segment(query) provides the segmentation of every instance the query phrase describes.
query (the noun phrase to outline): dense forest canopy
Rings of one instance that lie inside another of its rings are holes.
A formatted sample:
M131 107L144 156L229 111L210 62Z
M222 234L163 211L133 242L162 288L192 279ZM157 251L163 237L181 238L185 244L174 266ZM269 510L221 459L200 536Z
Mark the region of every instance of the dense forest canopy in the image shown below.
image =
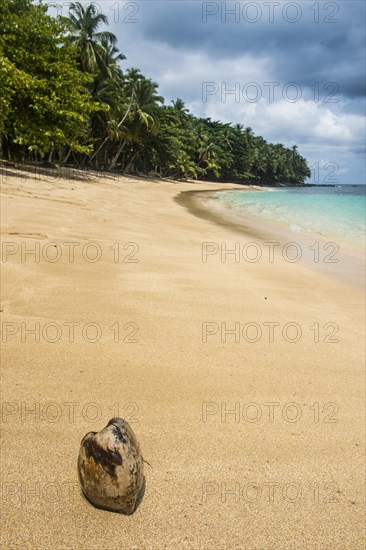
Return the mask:
M108 24L107 16L97 11L95 4L84 5L79 2L70 4L68 17L52 17L47 14L47 6L31 0L0 0L0 152L3 157L25 161L53 160L60 163L121 172L155 174L163 177L211 179L223 181L240 181L302 183L311 174L306 161L299 153L296 145L290 149L281 144L272 144L240 124L231 124L196 117L188 111L183 100L179 98L167 105L159 94L158 85L134 67L123 71L120 64L126 57L118 51L116 35L100 28Z

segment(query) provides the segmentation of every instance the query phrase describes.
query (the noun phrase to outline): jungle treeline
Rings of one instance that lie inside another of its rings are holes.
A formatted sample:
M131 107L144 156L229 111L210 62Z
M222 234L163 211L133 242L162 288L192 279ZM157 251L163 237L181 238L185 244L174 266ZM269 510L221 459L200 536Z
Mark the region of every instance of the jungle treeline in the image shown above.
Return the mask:
M167 105L159 93L157 83L145 76L136 68L122 69L125 57L118 49L116 36L107 30L108 18L92 4L70 3L68 16L49 16L47 5L29 0L0 0L0 153L3 158L23 162L48 162L100 170L113 170L127 174L147 174L178 179L195 178L221 181L302 183L311 174L306 161L299 153L297 147L287 148L281 144L271 144L242 124L225 123L195 116L187 109L184 101L178 98Z

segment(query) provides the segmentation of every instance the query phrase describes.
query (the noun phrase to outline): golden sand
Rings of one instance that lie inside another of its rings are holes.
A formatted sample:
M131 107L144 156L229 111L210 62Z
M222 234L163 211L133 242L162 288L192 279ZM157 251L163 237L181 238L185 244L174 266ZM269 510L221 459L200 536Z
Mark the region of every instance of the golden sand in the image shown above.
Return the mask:
M364 548L364 377L363 301L361 290L307 262L290 263L278 252L271 263L266 255L257 263L248 260L254 249L245 248L250 241L267 251L259 237L237 231L234 224L223 225L193 214L176 197L184 191L220 189L224 186L207 183L178 183L69 173L22 171L12 168L2 168L2 362L1 547L9 549L176 549L355 550ZM96 509L81 496L76 469L80 440L87 431L99 430L116 414L128 420L137 435L146 461L147 490L137 511L129 517ZM226 254L239 241L241 257Z

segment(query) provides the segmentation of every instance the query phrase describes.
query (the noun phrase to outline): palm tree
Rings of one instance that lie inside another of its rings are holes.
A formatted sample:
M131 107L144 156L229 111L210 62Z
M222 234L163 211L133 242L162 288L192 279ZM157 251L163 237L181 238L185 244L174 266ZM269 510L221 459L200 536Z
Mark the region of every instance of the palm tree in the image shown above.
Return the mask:
M139 69L132 67L127 70L124 76L117 78L118 85L120 86L119 101L117 101L115 105L116 117L121 117L118 123L114 120L110 121L115 127L116 129L120 129L127 119L132 116L133 108L139 103L136 99L136 88L138 88L139 83L149 81L144 76ZM108 169L114 169L119 157L130 138L129 131L124 128L120 134L120 138L116 152L111 161ZM110 131L98 148L90 158L89 163L94 159L111 138ZM155 91L158 86L157 84L150 81ZM122 102L120 98L124 98Z
M108 139L112 142L118 142L117 146L117 150L114 150L114 155L110 164L109 168L112 167L113 169L118 160L126 145L131 142L129 130L126 126L122 125L118 125L118 121L116 119L112 119L108 124L107 135Z
M143 128L149 129L153 132L157 131L158 119L157 115L158 111L158 104L163 103L164 99L156 93L158 85L150 80L145 78L138 81L134 86L135 94L135 101L129 118L129 122L131 126L132 136L138 139L139 136Z
M185 106L185 102L180 98L178 98L174 101L173 99L172 101L174 109L181 113L187 114L189 111Z
M70 3L69 16L61 19L69 26L71 33L71 39L78 47L80 51L80 64L81 68L84 72L95 73L97 69L103 70L104 64L104 59L106 55L105 44L114 47L117 40L114 34L108 31L96 32L102 23L108 24L108 19L106 15L98 12L95 4L90 4L85 6L80 2Z
M268 151L267 142L260 136L255 137L255 147L253 156L252 161L252 170L255 176L259 179L265 179L268 168Z
M139 145L146 129L153 135L157 134L159 126L158 111L159 113L159 104L163 103L165 99L157 94L157 89L158 85L149 79L143 78L134 83L134 100L126 121L126 125L129 129L129 138L131 142L135 146L135 150L125 169L126 174L132 170L136 158L139 153ZM113 168L116 161L116 156L113 160L110 168Z
M178 119L181 127L185 125L188 116L189 110L185 107L185 103L182 99L178 98L174 101L173 99L172 102L173 106L177 114Z
M132 67L126 70L126 79L131 85L135 85L138 81L145 79L144 75L142 74L140 70L134 67Z
M111 41L108 37L103 36L100 41L101 49L101 55L100 55L102 63L100 67L101 75L101 79L110 79L119 80L123 79L123 75L122 70L118 62L126 59L125 55L121 53L118 53L119 51Z
M116 101L114 108L115 113L116 111L116 116L122 116L118 123L113 117L109 121L109 127L107 130L107 134L105 138L90 158L88 163L91 163L101 150L105 146L109 140L114 139L117 135L120 139L120 141L117 148L117 152L114 157L110 165L110 169L114 168L115 165L122 151L125 146L123 136L124 138L124 133L129 131L125 129L118 133L123 124L127 118L132 108L134 100L134 90L133 90L126 110L126 104L122 101ZM113 128L113 132L109 131L112 126ZM121 115L123 110L123 116Z
M196 152L198 156L198 160L197 165L199 168L203 164L205 173L212 171L215 177L219 177L221 168L219 161L222 151L221 147L215 142L209 134L204 126L198 128L196 139Z

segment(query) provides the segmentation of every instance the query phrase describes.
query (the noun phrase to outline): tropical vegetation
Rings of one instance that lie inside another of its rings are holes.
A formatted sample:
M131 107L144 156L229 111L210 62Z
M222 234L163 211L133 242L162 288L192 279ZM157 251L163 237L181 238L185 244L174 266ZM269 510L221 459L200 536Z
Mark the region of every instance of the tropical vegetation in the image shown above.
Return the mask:
M7 159L34 162L44 161L75 165L100 170L116 170L120 172L153 174L160 177L209 179L229 181L282 182L302 183L310 174L307 163L295 146L290 149L281 144L269 144L263 137L255 135L251 128L197 117L190 113L181 97L166 105L158 90L158 84L145 76L136 67L122 70L121 63L126 57L118 50L116 35L102 28L108 24L108 17L98 11L95 4L70 3L68 17L50 16L46 5L32 0L0 0L0 154Z

